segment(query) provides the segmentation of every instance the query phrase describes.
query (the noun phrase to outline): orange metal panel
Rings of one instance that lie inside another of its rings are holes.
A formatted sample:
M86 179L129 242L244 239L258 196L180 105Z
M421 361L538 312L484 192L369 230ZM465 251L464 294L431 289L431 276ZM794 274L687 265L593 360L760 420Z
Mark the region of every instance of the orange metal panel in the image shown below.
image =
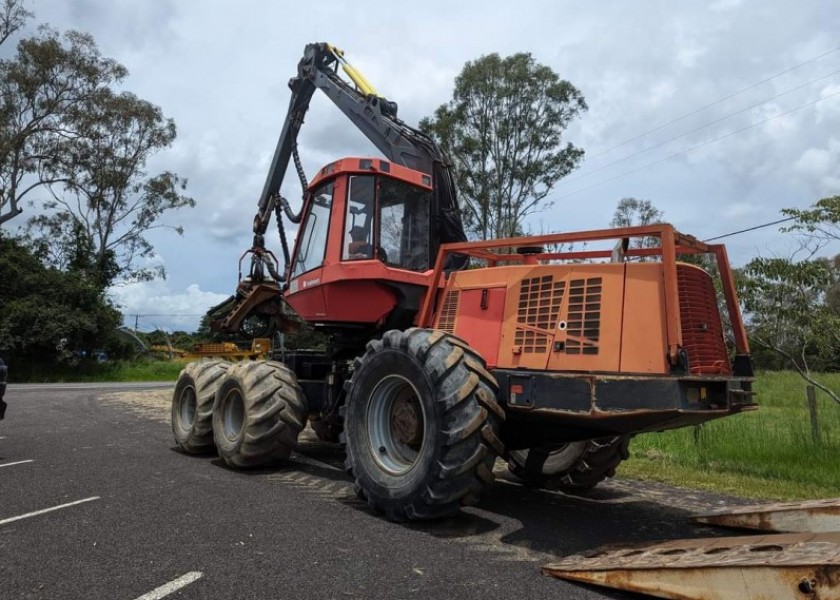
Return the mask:
M494 368L497 363L504 313L507 290L502 287L461 290L455 325L455 335L464 339L486 360L489 368Z
M547 366L549 370L619 371L624 297L624 279L625 265L621 263L590 265L576 265L565 268L567 283L559 319L553 331ZM556 271L558 267L544 267L550 271Z
M666 329L664 303L662 263L627 263L624 294L623 335L621 347L620 371L627 373L668 373Z
M617 371L619 367L623 292L624 264L587 264L583 265L522 265L464 271L452 274L446 290L506 287L506 298L499 331L499 347L496 367L509 368ZM463 331L458 324L464 307L462 297L455 326L457 334ZM464 333L464 337L478 337L475 333Z

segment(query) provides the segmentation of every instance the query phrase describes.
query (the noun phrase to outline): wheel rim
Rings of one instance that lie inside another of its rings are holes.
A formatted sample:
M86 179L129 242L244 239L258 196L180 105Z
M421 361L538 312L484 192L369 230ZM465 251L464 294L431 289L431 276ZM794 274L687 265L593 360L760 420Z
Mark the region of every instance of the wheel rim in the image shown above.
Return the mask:
M192 387L186 387L182 392L178 400L178 412L181 428L186 431L190 429L195 421L195 417L197 404L195 389Z
M418 392L414 385L402 376L392 374L382 379L374 389L368 402L367 413L367 425L369 449L374 460L381 469L393 475L402 475L410 471L416 464L424 443L426 418L425 411Z
M238 390L232 390L226 395L223 413L223 423L224 433L227 438L232 441L238 438L243 428L245 415L244 404L242 397Z

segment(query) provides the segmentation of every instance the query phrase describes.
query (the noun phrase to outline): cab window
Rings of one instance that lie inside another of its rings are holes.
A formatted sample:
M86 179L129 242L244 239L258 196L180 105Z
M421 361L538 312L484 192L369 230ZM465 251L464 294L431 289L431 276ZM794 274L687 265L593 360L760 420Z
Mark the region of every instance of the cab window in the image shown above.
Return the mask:
M422 271L429 269L429 249L431 192L398 180L382 177L380 181L379 194L379 243L382 260L392 266L409 270Z
M342 260L372 259L375 255L374 236L375 189L376 177L366 175L364 176L353 176L349 177L347 210L345 216L345 227Z
M313 192L308 211L301 229L298 252L293 271L292 278L322 265L325 257L328 229L334 187L331 181L318 188Z

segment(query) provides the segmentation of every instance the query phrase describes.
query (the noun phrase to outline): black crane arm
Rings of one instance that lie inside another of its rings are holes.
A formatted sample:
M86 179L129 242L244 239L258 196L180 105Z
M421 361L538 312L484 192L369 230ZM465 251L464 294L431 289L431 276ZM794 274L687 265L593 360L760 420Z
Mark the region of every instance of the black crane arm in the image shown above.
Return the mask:
M433 241L435 247L440 243L466 240L457 203L455 187L448 159L436 143L426 134L406 124L397 117L397 104L379 95L370 83L344 59L342 51L326 43L313 43L306 46L304 54L298 65L298 74L288 82L292 93L287 114L260 199L254 223L255 247L264 247L263 237L280 197L279 193L290 159L295 152L298 133L315 90L319 88L390 161L428 174L433 178L435 193L433 199L432 218L441 221L441 239ZM339 65L356 85L351 85L337 73Z

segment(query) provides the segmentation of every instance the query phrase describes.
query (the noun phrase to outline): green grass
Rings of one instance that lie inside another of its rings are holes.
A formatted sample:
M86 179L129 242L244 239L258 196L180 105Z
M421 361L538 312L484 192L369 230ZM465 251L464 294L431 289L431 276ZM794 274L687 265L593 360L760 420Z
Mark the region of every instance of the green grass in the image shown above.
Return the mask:
M620 475L737 495L748 498L788 500L840 496L840 406L823 393L816 391L821 438L816 442L812 437L805 392L805 382L794 372L767 372L758 374L755 387L760 410L709 422L698 428L690 428L637 436L631 444L632 457L619 470ZM819 379L833 389L840 389L840 374L821 375Z
M169 381L176 382L180 370L184 367L185 362L141 359L136 361L120 361L104 363L87 363L72 367L20 367L10 369L9 376L11 382L46 383L83 382L126 382Z

